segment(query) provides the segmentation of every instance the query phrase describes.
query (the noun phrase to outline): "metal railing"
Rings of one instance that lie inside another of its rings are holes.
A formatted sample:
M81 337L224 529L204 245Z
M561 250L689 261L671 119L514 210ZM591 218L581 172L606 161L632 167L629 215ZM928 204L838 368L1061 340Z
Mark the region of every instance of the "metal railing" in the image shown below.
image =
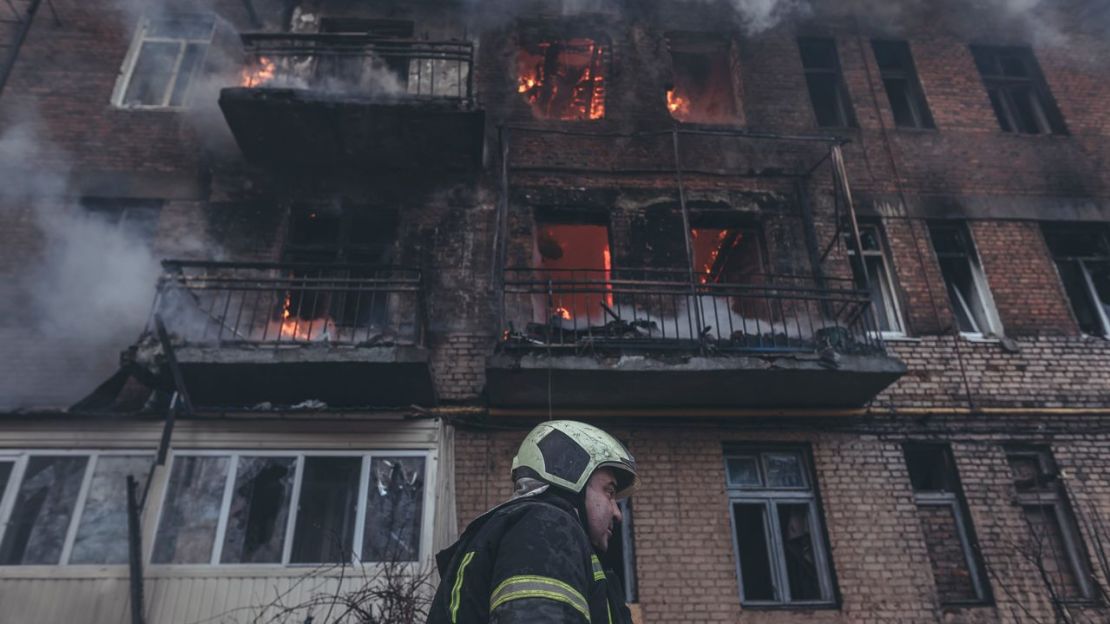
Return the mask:
M818 289L811 278L761 274L747 275L733 283L690 281L685 270L637 269L611 269L555 270L524 268L505 269L502 309L504 345L509 348L612 346L653 349L678 348L755 353L796 352L884 353L867 292L855 289L850 280L826 278L830 286Z
M354 264L294 264L164 261L152 313L160 314L174 339L190 345L264 345L273 346L316 344L359 346L423 343L421 275L419 270Z
M246 33L241 35L246 55L246 62L239 86L301 88L388 101L411 99L455 102L468 107L473 104L473 43L466 41L430 41L414 39L394 39L342 33Z

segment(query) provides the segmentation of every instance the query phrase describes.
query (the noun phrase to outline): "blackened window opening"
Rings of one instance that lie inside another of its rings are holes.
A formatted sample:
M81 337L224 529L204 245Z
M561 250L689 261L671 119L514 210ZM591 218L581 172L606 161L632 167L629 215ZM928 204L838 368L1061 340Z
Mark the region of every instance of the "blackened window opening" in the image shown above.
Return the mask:
M605 117L606 80L607 70L607 45L603 41L587 38L555 39L520 46L517 59L518 79L517 90L530 106L534 116L539 119L566 120L597 120Z
M1104 224L1044 224L1043 229L1045 238L1054 260L1080 329L1087 335L1110 337L1110 234Z
M800 38L798 42L808 90L818 126L823 127L853 127L857 125L844 82L836 46L835 40L830 38Z
M733 124L740 121L735 82L736 71L734 65L730 42L725 38L704 33L690 34L668 34L668 42L673 68L673 84L666 94L668 110L674 119L684 122L711 124Z
M900 127L930 129L935 128L934 122L927 105L907 42L903 41L888 41L872 40L872 47L896 125Z
M986 281L966 227L962 225L934 224L929 227L931 240L939 263L949 298L960 332L967 334L986 335L998 334L999 329Z
M1024 47L972 46L971 50L1000 127L1005 132L1029 134L1066 134L1067 130L1062 116L1052 96L1031 50Z

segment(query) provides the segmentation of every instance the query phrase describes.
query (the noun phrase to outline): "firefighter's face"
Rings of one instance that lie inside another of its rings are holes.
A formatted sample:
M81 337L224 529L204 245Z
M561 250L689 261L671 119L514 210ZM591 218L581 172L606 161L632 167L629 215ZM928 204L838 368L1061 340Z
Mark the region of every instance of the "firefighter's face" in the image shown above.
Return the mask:
M615 523L620 523L622 516L615 496L617 484L616 478L612 470L607 468L599 468L591 477L587 483L585 494L585 504L589 537L594 547L600 552L605 552L615 529Z

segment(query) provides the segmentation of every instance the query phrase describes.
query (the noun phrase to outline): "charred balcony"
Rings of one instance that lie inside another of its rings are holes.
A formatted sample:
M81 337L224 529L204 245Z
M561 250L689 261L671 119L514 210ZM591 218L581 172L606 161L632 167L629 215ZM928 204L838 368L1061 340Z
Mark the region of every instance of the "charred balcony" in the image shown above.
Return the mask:
M548 395L547 384L575 391L558 394L560 406L722 406L777 407L853 406L865 403L906 371L901 363L886 355L873 319L868 292L855 290L850 280L830 280L820 287L809 278L760 274L721 283L683 270L637 269L560 270L510 268L505 271L503 298L504 329L499 350L489 361L488 382L491 399L496 405L525 406L542 404Z
M392 38L353 33L250 33L241 35L246 58L239 85L221 90L219 105L247 161L280 169L335 169L363 171L372 169L430 167L467 170L481 162L484 113L475 106L473 83L473 44L465 41L434 41Z
M250 406L260 403L293 405L314 399L330 406L401 405L435 402L424 341L421 274L418 270L353 264L286 264L165 261L155 300L151 325L131 354L132 362L164 386L172 386L166 364L167 358L154 332L153 318L162 318L187 386L197 404L219 406Z

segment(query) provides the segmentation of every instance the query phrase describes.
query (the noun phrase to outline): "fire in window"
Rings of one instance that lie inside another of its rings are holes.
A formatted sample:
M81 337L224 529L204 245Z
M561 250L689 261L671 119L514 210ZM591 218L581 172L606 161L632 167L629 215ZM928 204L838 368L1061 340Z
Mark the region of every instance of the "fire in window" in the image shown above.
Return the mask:
M573 121L603 119L605 114L606 66L607 46L602 42L587 38L549 40L521 47L518 54L518 91L530 106L535 118Z
M190 83L200 69L214 32L214 18L210 15L183 15L157 19L144 19L137 38L125 62L123 73L124 79L117 88L115 104L126 107L180 107L185 105Z
M730 45L727 39L700 34L672 34L667 37L673 66L673 85L666 93L668 110L673 118L683 122L713 124L732 124L740 121L734 79L736 72Z
M537 224L534 266L541 278L553 282L551 301L537 309L551 309L554 319L542 319L546 321L578 321L578 326L604 323L608 320L605 307L613 308L613 296L610 285L612 271L608 229L605 225L587 224L560 224L544 223Z

